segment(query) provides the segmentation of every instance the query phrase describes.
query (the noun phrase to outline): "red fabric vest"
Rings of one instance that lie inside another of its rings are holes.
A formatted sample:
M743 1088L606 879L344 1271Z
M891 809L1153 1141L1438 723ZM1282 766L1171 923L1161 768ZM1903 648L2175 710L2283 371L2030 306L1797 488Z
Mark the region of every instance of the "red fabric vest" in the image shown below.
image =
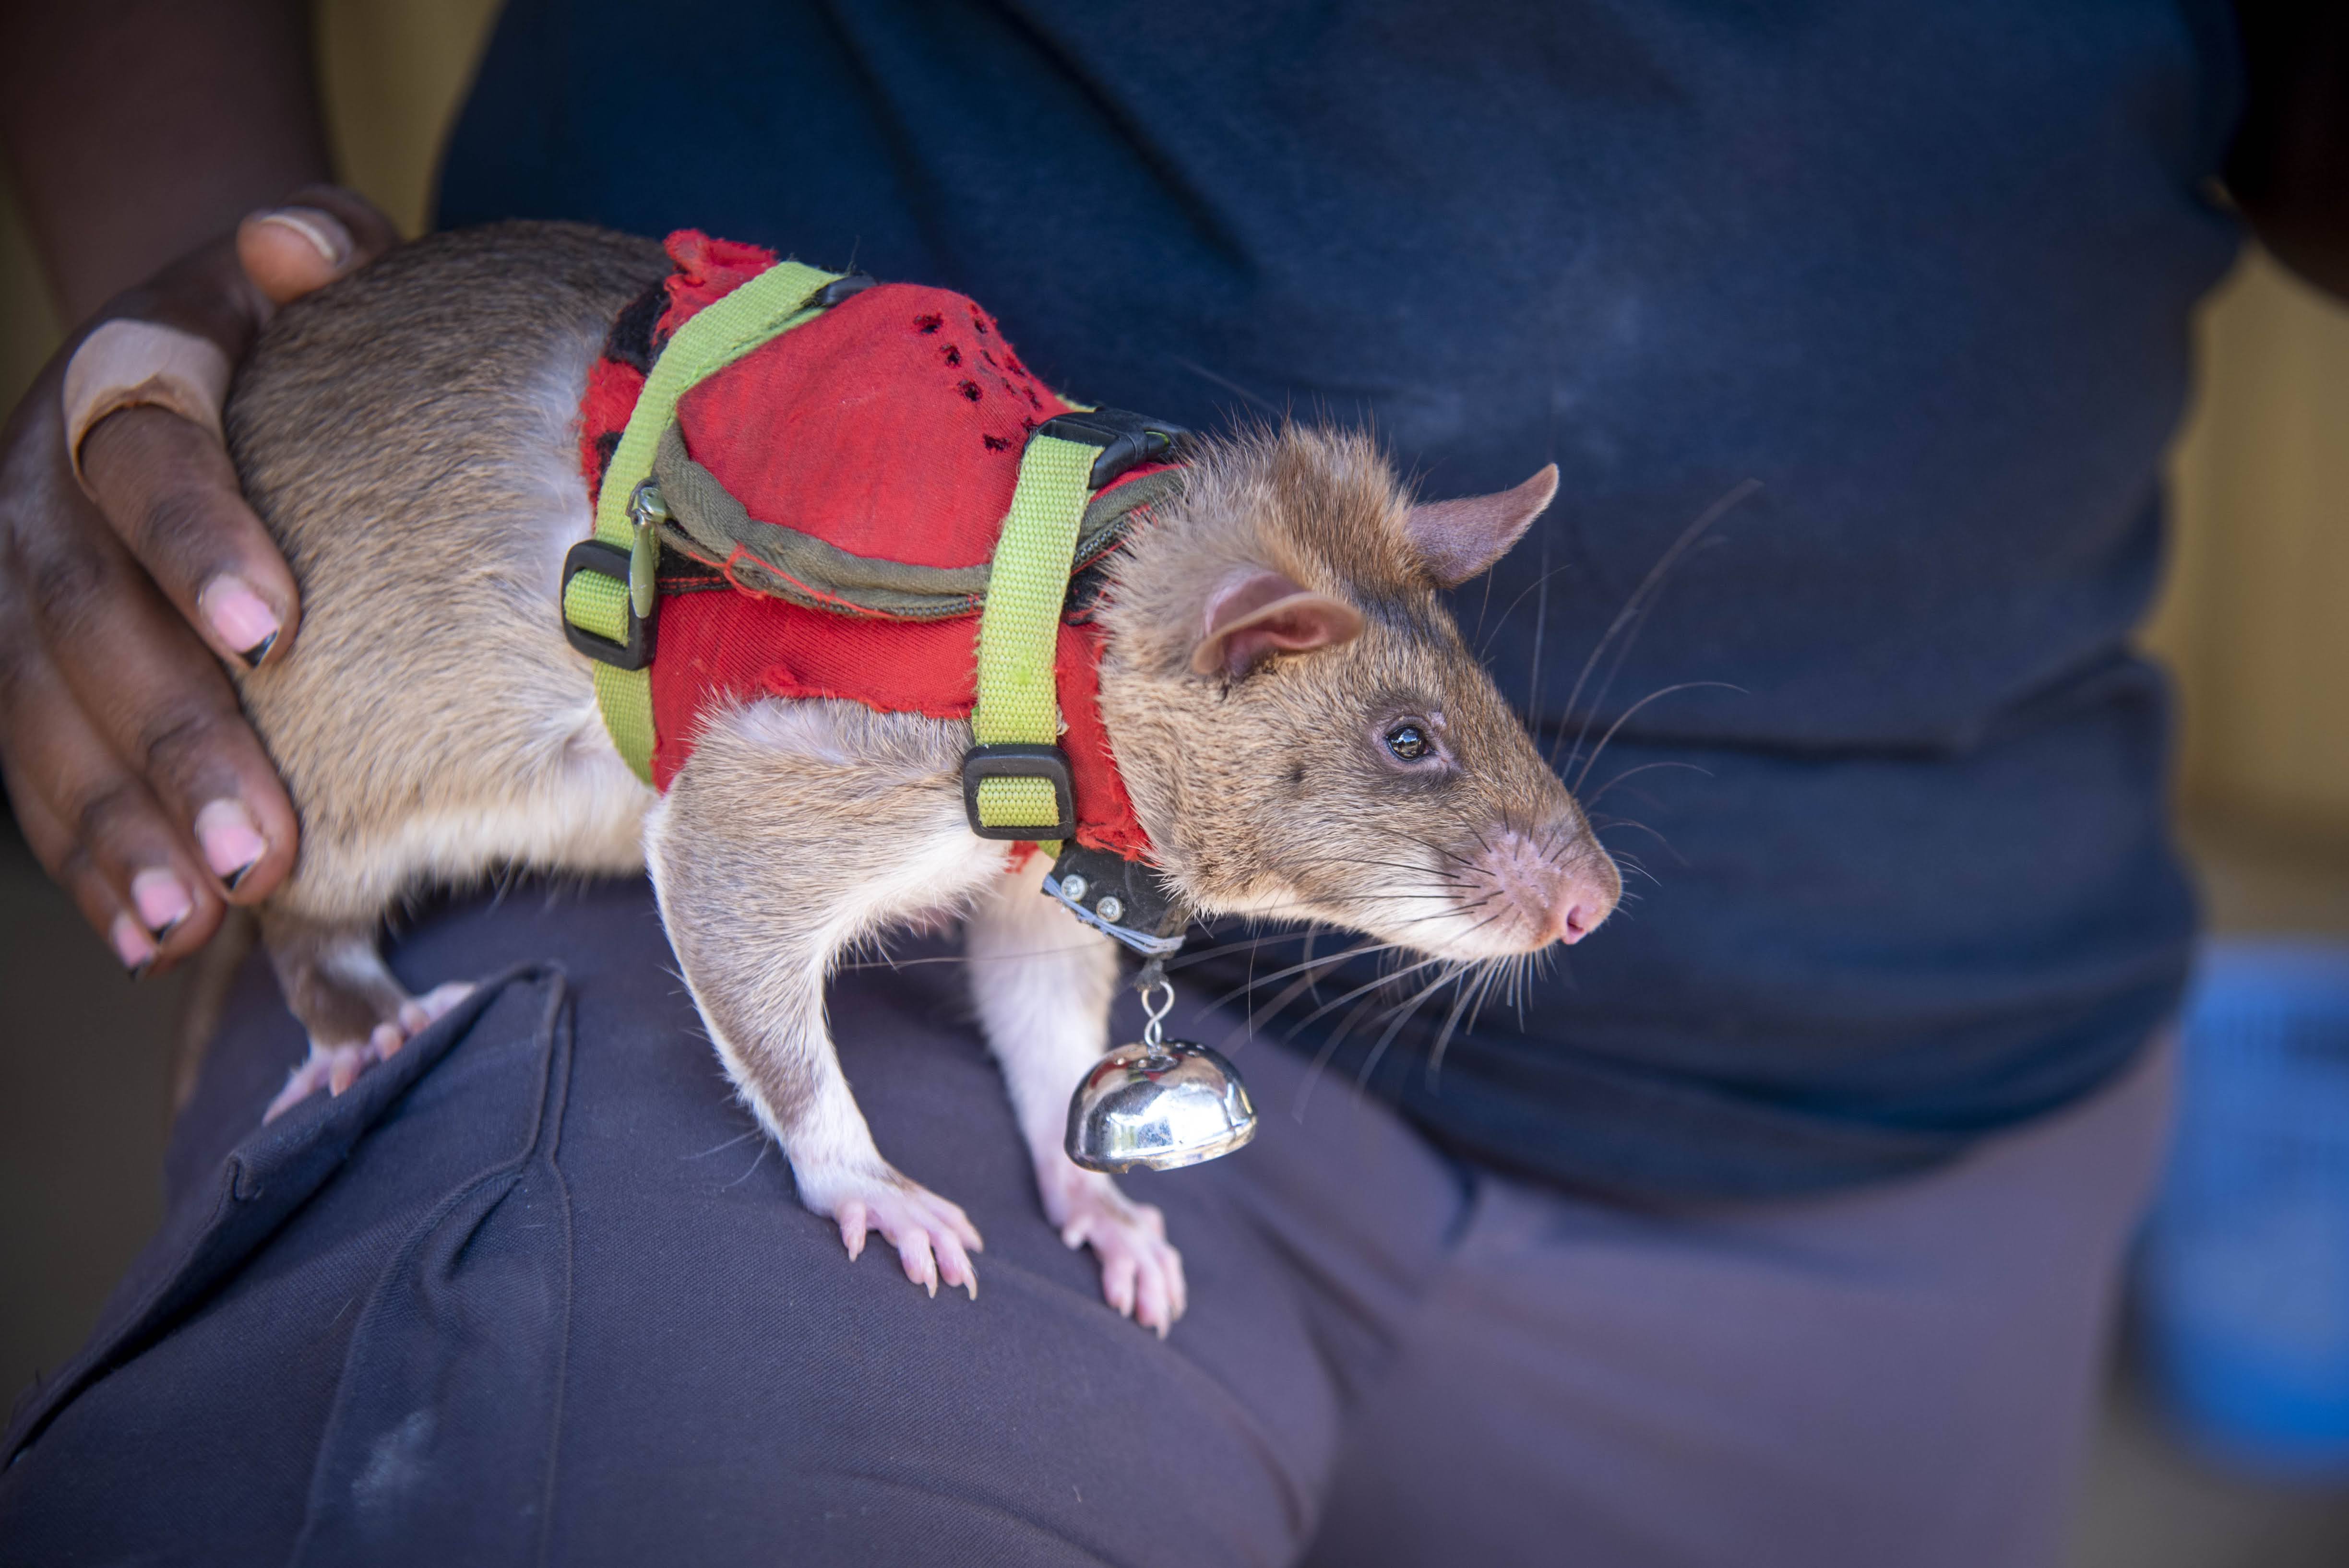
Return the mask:
M989 561L1014 491L1028 433L1070 407L1028 372L989 316L966 296L942 289L885 284L864 290L703 380L681 398L677 414L687 449L760 522L786 525L858 555L952 569ZM852 699L877 710L965 719L975 707L977 614L920 622L819 611L745 589L719 572L664 580L649 679L655 726L654 779L663 791L690 755L706 711L766 696ZM658 308L648 339L654 352L686 319L776 263L766 249L680 230L666 242L676 268L655 298L625 315L589 377L581 411L581 458L592 500L645 382L646 354L621 344L631 315ZM1090 619L1063 620L1055 672L1081 844L1133 859L1151 856L1098 714L1098 669L1103 634Z

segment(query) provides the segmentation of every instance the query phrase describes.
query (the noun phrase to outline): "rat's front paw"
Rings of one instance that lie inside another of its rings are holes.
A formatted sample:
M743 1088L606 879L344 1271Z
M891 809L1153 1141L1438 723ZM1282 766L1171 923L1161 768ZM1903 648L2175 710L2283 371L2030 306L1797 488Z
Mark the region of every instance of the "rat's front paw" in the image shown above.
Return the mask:
M963 1288L976 1300L976 1272L968 1254L983 1249L982 1238L962 1210L883 1163L874 1168L818 1173L793 1171L802 1203L835 1222L852 1261L861 1255L870 1231L876 1231L895 1248L906 1276L936 1296L940 1283Z
M1166 1241L1163 1216L1157 1208L1128 1200L1106 1174L1083 1171L1055 1153L1056 1166L1039 1173L1047 1216L1059 1228L1063 1242L1072 1249L1090 1244L1101 1266L1103 1297L1112 1307L1164 1337L1188 1304L1180 1253Z
M330 1046L311 1039L309 1057L291 1073L287 1082L264 1111L264 1123L267 1124L324 1086L335 1097L344 1092L366 1068L397 1054L408 1040L422 1031L473 992L472 982L452 982L438 987L425 995L399 1002L394 1017L378 1024L365 1042Z

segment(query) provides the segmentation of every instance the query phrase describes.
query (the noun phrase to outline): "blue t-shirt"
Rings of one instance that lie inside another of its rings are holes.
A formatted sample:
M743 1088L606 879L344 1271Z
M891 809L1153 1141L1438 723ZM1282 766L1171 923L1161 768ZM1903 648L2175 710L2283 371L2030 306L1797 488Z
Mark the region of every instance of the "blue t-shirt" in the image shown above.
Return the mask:
M1052 385L1198 425L1291 409L1370 422L1433 497L1509 486L1554 459L1561 498L1510 559L1458 596L1461 618L1575 782L1599 735L1613 732L1581 788L1637 897L1517 999L1488 1006L1429 1068L1449 996L1399 1023L1375 1015L1336 1039L1340 1007L1297 1036L1464 1155L1561 1181L1668 1194L1795 1192L1916 1169L2105 1082L2174 1006L2194 926L2190 896L2165 838L2163 682L2127 649L2162 553L2158 464L2188 389L2188 311L2234 255L2239 229L2210 194L2240 92L2226 12L2177 0L1870 0L1125 5L1089 0L667 7L617 0L514 0L504 15L446 159L441 221L567 216L656 235L686 225L978 296ZM1684 554L1581 679L1603 634L1684 529L1757 480ZM1238 954L1192 971L1219 991L1247 975Z

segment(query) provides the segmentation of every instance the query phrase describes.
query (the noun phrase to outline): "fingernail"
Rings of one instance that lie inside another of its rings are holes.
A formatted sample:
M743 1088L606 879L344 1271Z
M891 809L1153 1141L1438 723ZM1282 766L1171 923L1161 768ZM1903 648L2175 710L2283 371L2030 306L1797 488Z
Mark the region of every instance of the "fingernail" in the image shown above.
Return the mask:
M236 650L248 666L256 665L274 644L281 629L275 614L249 585L233 576L223 575L212 581L199 594L198 608L226 645Z
M156 957L157 948L144 927L128 913L116 917L110 928L110 942L133 981L143 977Z
M142 922L159 939L164 937L192 912L194 899L173 872L157 868L137 872L130 883L131 899Z
M266 853L267 844L246 809L237 800L229 798L206 804L196 815L193 828L209 866L233 892L244 877Z
M348 235L340 223L315 209L285 207L258 217L257 223L282 227L298 235L314 247L329 266L340 270L348 257Z

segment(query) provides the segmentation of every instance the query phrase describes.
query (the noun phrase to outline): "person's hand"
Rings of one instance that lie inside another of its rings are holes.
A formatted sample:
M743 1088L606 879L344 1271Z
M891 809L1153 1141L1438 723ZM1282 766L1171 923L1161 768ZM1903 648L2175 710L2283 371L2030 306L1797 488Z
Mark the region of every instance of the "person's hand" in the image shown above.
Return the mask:
M0 778L32 850L135 976L192 954L216 929L226 903L254 903L281 883L294 862L298 828L293 808L260 741L245 722L222 663L246 669L286 655L299 618L295 583L270 536L243 499L227 454L210 426L157 406L127 407L91 424L80 446L81 479L69 461L62 396L73 351L99 325L121 318L161 324L210 340L234 364L275 307L350 272L397 241L391 222L364 200L335 187L310 187L109 301L53 357L0 433Z

